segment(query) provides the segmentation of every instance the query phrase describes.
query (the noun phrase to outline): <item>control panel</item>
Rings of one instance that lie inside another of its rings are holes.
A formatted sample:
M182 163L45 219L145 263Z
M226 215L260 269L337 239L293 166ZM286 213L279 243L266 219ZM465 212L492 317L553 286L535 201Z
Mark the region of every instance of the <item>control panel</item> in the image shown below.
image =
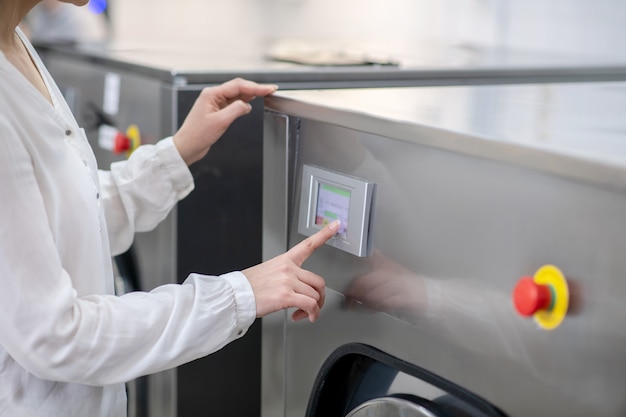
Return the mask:
M298 225L298 232L306 236L310 236L334 220L340 220L341 224L337 235L330 239L327 244L362 258L371 254L370 233L371 214L375 188L375 184L362 179L308 165L303 165L302 189Z

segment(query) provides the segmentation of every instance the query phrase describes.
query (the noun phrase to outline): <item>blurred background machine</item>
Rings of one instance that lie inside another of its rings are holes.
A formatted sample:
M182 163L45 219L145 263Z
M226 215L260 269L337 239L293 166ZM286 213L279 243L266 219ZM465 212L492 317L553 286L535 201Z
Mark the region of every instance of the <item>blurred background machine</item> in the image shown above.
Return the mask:
M176 132L202 88L239 76L260 82L277 83L282 90L387 87L452 84L514 83L626 79L626 65L605 60L592 61L582 58L437 44L415 45L411 53L398 56L363 53L372 50L365 47L345 54L340 51L283 44L268 48L250 42L240 45L227 44L206 46L202 48L157 46L151 47L68 45L36 45L48 68L59 84L79 122L86 130L101 168L106 169L111 162L124 158L138 143L152 143ZM120 291L149 290L156 286L184 279L191 272L218 274L247 267L262 260L262 221L263 111L261 101L256 100L251 114L235 122L206 158L192 167L196 188L154 232L138 234L131 251L116 258L119 275ZM207 357L176 369L147 377L130 384L130 414L140 416L196 416L202 413L249 417L260 414L261 376L261 324L259 320L244 338Z
M626 243L626 83L582 83L279 92L266 100L264 146L264 260L290 248L334 218L342 219L342 231L307 260L304 266L326 278L326 303L317 323L292 322L287 311L263 319L263 416L350 417L398 416L417 417L585 417L616 417L625 415L626 362L622 354L626 346L626 261L622 253Z

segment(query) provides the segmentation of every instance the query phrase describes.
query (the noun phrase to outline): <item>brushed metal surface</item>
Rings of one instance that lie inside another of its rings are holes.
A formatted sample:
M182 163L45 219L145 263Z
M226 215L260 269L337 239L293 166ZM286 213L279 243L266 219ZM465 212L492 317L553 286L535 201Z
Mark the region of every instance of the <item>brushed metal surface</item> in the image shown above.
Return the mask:
M273 184L263 194L263 260L268 260L283 253L287 248L288 225L287 204L289 165L288 118L283 115L266 113L264 117L264 136L271 139L264 142L264 153L263 178L264 184ZM263 318L262 323L261 406L261 417L274 417L284 414L284 398L285 394L284 379L284 363L285 329L284 324L286 320L286 312L277 312Z
M291 115L320 121L399 140L522 166L621 190L626 190L626 177L622 168L626 162L626 141L622 138L625 125L622 109L626 106L626 83L558 83L552 84L426 87L307 91L282 91L266 100L267 106L278 111L288 111ZM357 157L344 151L351 158Z
M78 45L74 47L40 44L37 49L44 55L51 53L133 73L178 86L221 83L236 75L262 82L279 83L282 88L316 89L321 83L326 88L346 88L367 87L374 83L383 86L439 85L496 83L614 80L626 80L626 62L619 59L540 53L529 51L431 41L384 45L384 55L395 55L400 62L399 66L373 65L316 66L272 61L267 55L272 39L247 38L242 42L217 42L211 45L180 45L174 48L161 45ZM334 39L321 47L335 48L342 40ZM368 49L373 46L362 41L355 49Z
M569 101L554 101L554 95L516 107L561 122L543 124L543 139L570 137L575 142L557 146L528 145L507 137L524 138L516 119L498 119L498 111L483 115L484 108L465 108L467 119L485 118L498 127L500 135L488 138L471 129L450 131L441 120L454 120L455 110L442 107L438 119L418 122L361 112L364 100L340 108L334 103L307 103L306 96L267 100L269 109L287 114L291 123L299 124L295 184L299 184L302 164L311 164L376 182L378 192L373 223L374 257L361 259L326 246L317 251L304 266L325 277L328 288L325 308L316 324L286 322L285 358L286 416L304 416L315 378L326 358L340 345L354 342L365 343L427 369L486 399L511 417L544 416L623 416L626 412L626 363L622 354L626 346L626 280L622 279L626 266L623 250L626 245L626 194L620 180L626 173L625 155L616 153L624 144L610 141L624 131L626 120L613 108L585 101L590 86L567 86ZM568 276L573 304L563 324L554 331L545 331L515 313L510 295L519 277L532 274L543 264L555 264ZM289 247L302 240L293 217L290 221ZM522 157L530 155L567 169L555 171L554 165L530 164ZM515 150L522 159L502 157L501 150ZM621 101L622 88L614 88L612 105ZM299 201L299 186L294 187L287 201ZM538 139L527 125L528 142ZM289 209L297 215L300 208L292 204Z

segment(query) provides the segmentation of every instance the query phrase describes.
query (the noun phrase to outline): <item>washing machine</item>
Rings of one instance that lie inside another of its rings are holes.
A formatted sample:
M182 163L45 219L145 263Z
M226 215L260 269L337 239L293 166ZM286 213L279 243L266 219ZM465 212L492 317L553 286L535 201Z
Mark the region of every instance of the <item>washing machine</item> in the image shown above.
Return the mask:
M339 232L306 260L302 266L326 279L326 298L318 321L291 321L291 311L277 313L263 319L262 416L267 417L425 416L432 417L618 417L626 414L626 361L622 355L626 347L626 257L626 83L540 84L464 86L281 92L265 100L263 232L263 256L266 260L286 251L337 218L342 222Z

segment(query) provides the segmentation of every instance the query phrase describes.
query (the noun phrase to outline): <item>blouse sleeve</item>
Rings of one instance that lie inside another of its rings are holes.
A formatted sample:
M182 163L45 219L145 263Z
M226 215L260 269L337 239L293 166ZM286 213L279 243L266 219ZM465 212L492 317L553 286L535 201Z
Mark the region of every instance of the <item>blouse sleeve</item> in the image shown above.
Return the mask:
M218 277L192 275L181 285L172 284L159 287L150 292L137 292L118 297L107 295L79 296L72 282L93 277L72 277L62 263L49 221L31 157L15 133L0 124L0 304L0 346L20 365L35 376L47 380L96 385L104 385L121 382L178 365L203 356L242 336L255 318L255 301L250 285L241 272L235 272ZM105 187L111 199L124 208L130 221L144 227L150 226L166 213L166 209L190 189L190 181L173 172L166 174L170 165L166 143L141 152L137 160L152 160L143 164L130 162L114 169ZM169 196L145 203L136 201L137 194L150 197L151 191L136 191L141 185L125 183L135 177L144 178L146 189L163 191ZM147 205L151 215L138 215ZM122 214L114 220L124 223ZM136 172L144 169L151 173Z
M100 189L112 253L114 255L124 252L131 245L134 233L152 230L164 219L177 202L189 194L194 188L192 175L176 149L171 137L159 141L156 145L143 145L133 152L128 160L113 163L109 171L99 171Z

